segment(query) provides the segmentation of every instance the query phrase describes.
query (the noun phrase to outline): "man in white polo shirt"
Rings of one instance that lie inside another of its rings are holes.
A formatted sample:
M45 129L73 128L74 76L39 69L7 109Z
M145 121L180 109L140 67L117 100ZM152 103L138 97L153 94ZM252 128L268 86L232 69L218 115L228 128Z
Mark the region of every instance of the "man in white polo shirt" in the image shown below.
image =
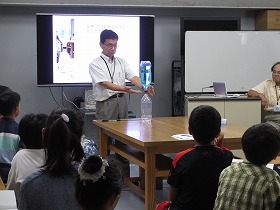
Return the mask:
M114 56L116 52L118 39L118 35L114 31L105 29L101 32L100 37L100 45L102 52L100 56L92 61L89 65L89 72L91 76L92 80L93 88L93 96L96 101L96 119L111 120L124 119L128 118L128 108L126 98L123 93L137 94L141 93L141 90L135 90L131 87L126 85L125 80L128 80L134 85L140 89L142 89L141 79L132 71L128 63L124 59ZM124 177L129 177L129 168L125 167ZM151 85L148 89L148 93L153 96L154 90ZM122 162L127 162L126 165L129 164L127 160L119 156L118 159ZM120 144L117 140L115 144Z

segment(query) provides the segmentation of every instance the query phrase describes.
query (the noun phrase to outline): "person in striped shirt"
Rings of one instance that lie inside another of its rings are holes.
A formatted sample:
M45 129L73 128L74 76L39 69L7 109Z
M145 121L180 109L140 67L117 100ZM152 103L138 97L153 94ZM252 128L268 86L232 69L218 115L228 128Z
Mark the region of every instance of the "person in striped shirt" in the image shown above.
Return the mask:
M236 163L224 169L220 175L218 191L215 203L214 210L271 210L275 209L276 202L280 195L280 176L273 170L265 166L271 161L276 158L280 151L280 137L278 131L273 126L266 123L261 123L251 127L242 135L242 146L247 160L240 163Z
M20 140L18 133L18 123L14 120L18 115L20 111L19 105L20 101L20 95L16 92L9 90L0 93L0 113L3 117L0 120L0 175L4 183L6 183L12 160L16 153L20 148L24 148L24 144Z

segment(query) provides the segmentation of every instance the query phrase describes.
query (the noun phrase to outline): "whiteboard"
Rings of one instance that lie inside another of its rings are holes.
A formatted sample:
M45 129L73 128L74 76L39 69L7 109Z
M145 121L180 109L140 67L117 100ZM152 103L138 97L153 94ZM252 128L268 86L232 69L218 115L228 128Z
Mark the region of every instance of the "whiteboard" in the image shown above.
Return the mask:
M266 79L271 79L271 66L280 60L280 31L187 31L185 34L185 89L186 93L190 93L203 92L202 88L212 86L212 82L226 82L228 92L247 92L250 88L254 87L262 81ZM213 92L213 89L206 88L204 92Z

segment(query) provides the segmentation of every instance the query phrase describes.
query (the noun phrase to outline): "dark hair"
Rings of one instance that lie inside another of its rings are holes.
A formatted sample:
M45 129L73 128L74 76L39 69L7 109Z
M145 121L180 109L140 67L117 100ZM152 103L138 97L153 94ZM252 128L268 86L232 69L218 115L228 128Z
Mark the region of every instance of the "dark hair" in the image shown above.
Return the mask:
M102 31L100 35L100 42L104 44L107 38L108 39L117 39L118 41L118 36L115 32L111 30L106 29Z
M246 159L252 163L258 165L264 165L268 164L271 160L273 160L280 151L280 137L278 132L276 128L275 128L271 125L266 123L262 123L253 126L246 130L242 137L242 147L245 154Z
M215 137L220 133L221 121L221 117L218 111L214 108L210 106L206 105L200 105L193 110L190 115L189 122L189 128L195 140L202 144L207 144L214 140Z
M31 113L24 116L20 121L18 130L20 138L23 142L26 148L29 149L42 149L43 147L42 134L42 130L45 126L46 120L48 116L45 114L35 114Z
M277 63L273 64L272 68L271 66L271 71L273 71L275 66L279 64L280 64L280 62L275 62Z
M84 152L81 145L81 138L83 130L83 119L81 114L77 111L73 109L69 108L58 108L53 111L48 118L46 124L45 136L43 141L46 155L46 161L44 165L45 171L49 171L51 175L58 176L77 172L72 162L73 161L80 162L84 156Z
M19 105L20 99L21 99L19 94L11 90L7 89L1 93L0 94L0 114L4 115L5 116L11 115Z
M5 91L10 90L10 88L6 86L0 85L0 94Z
M101 157L94 155L88 157L83 163L80 167L79 171L79 175L76 182L76 196L78 203L82 206L83 210L104 210L104 207L109 199L113 196L121 194L122 182L122 175L121 168L119 164L116 159L108 157L107 159L108 165L105 169L105 173L101 177L95 181L81 177L81 173L86 173L89 177L94 176L100 170L103 163Z

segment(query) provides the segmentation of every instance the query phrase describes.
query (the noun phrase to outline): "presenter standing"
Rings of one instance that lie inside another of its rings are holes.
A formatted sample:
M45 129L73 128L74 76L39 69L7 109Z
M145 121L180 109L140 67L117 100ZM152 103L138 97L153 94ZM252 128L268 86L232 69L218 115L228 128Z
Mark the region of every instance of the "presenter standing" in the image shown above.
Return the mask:
M251 97L257 97L261 98L261 102L263 107L266 112L266 114L264 118L264 121L272 125L280 132L280 62L276 62L271 68L272 76L272 80L265 80L253 88L248 91L248 96Z
M109 120L124 119L128 118L128 107L125 95L123 94L127 93L134 94L138 94L142 92L141 90L133 90L130 86L126 86L125 80L128 80L134 85L140 89L142 89L141 79L131 70L128 63L124 59L114 56L116 52L118 39L118 35L114 31L105 29L101 32L100 37L100 42L99 44L102 50L102 52L100 56L92 61L89 65L89 72L91 76L92 80L93 88L93 96L96 101L96 118L98 119ZM124 169L124 176L129 178L129 167L125 166ZM150 95L154 95L154 90L152 86L148 87L148 92ZM127 162L126 165L129 164L128 161L120 156L116 157L123 162ZM116 141L116 145L121 142Z

